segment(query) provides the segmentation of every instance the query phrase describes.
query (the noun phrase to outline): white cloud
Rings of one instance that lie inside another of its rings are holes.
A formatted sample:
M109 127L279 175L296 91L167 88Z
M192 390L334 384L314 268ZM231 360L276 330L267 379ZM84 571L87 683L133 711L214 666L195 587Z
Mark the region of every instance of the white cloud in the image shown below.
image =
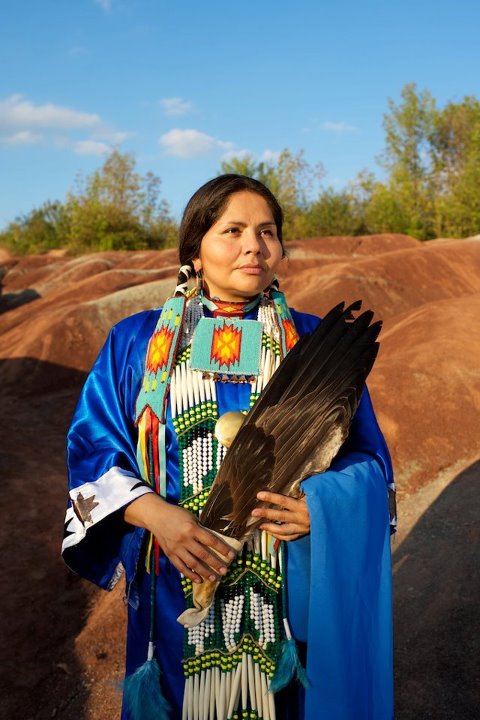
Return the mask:
M35 105L21 95L17 94L0 101L0 127L37 128L73 129L78 128L92 128L100 124L99 115L73 110L69 108L53 104Z
M39 133L35 133L29 130L23 130L15 133L9 136L6 136L1 139L2 144L9 145L20 145L37 144L41 142L43 138Z
M160 137L159 141L168 155L186 158L209 154L217 150L222 150L227 151L233 149L233 143L220 140L209 135L194 129L182 129L174 128Z
M273 162L277 162L280 156L280 151L274 151L269 149L265 149L261 155L259 156L259 160L261 161L268 162L272 161Z
M354 132L359 132L358 128L347 123L343 121L336 122L332 121L326 121L321 124L321 127L325 130L333 132L337 134L344 134Z
M79 155L103 155L110 152L111 148L108 144L90 139L90 140L77 141L73 145L74 152Z
M0 138L0 144L9 146L33 144L43 141L65 148L82 155L102 155L111 151L112 147L120 145L134 133L117 130L101 120L97 114L78 111L63 106L51 104L36 105L21 95L17 94L0 101L0 127L11 132Z
M133 136L135 133L124 131L118 131L111 129L105 128L98 132L93 133L91 137L92 140L106 141L114 145L119 145L129 138Z
M111 10L112 4L112 0L96 0L97 4L105 11L108 12Z
M278 151L274 151L270 149L266 149L258 155L247 149L242 149L238 150L232 149L222 155L221 160L227 162L237 158L241 160L250 159L255 163L258 162L271 162L276 163L278 160L281 153Z
M165 98L160 101L160 105L161 105L164 111L167 116L181 116L189 113L192 109L192 103L183 99L179 97L172 97L170 98Z
M237 150L232 149L224 153L221 158L222 160L228 162L236 158L241 159L254 158L254 153L247 149L243 149Z

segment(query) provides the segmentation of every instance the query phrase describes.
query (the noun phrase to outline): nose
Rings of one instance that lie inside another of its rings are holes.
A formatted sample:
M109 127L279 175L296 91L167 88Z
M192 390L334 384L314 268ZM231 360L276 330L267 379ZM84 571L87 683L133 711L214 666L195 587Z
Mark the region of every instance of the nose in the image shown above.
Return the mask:
M261 254L262 250L262 242L254 227L246 227L243 233L243 251L245 255L251 253L255 255Z

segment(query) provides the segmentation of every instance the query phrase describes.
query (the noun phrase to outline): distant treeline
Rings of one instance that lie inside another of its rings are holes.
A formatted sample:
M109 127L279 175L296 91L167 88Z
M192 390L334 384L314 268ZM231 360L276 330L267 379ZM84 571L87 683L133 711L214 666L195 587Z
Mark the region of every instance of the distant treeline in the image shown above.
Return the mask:
M385 172L385 181L378 181L372 172L364 170L342 190L323 186L324 171L321 163L312 166L305 160L303 151L295 154L284 148L278 158L259 162L252 156L241 155L221 164L220 172L236 172L258 178L274 192L285 210L286 222L284 233L286 240L312 236L405 233L422 240L438 237L466 237L480 233L480 103L475 97L466 97L460 102L449 102L441 109L429 91L417 91L415 84L408 84L403 88L399 104L389 100L388 111L384 116L385 148L379 162ZM137 173L134 157L114 149L106 159L102 167L86 178L78 178L74 189L68 193L64 201L49 202L10 223L0 234L0 244L19 254L44 252L57 248L66 248L74 252L88 252L97 250L156 249L175 245L177 226L166 201L160 198L160 178L150 171L144 177Z

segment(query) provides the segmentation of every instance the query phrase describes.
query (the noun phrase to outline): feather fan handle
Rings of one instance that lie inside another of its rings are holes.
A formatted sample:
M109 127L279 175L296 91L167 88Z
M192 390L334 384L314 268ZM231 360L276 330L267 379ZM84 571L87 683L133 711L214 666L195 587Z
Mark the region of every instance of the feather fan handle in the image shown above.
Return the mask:
M251 516L251 511L257 504L256 493L263 489L285 494L297 492L300 481L310 474L326 471L346 438L366 380L375 360L379 347L377 339L381 326L380 322L373 322L373 312L366 311L354 319L353 312L360 310L361 302L357 301L346 307L342 302L328 313L312 334L302 337L282 362L246 419L225 457L200 518L202 525L240 540L246 538L258 524Z

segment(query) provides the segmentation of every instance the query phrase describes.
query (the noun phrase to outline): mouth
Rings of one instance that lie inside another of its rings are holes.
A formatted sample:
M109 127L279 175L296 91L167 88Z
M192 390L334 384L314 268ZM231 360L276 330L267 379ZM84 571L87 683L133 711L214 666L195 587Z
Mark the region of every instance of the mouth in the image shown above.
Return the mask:
M248 274L255 275L259 275L263 273L265 269L262 266L254 264L247 264L249 265L240 266L238 269L243 272Z

